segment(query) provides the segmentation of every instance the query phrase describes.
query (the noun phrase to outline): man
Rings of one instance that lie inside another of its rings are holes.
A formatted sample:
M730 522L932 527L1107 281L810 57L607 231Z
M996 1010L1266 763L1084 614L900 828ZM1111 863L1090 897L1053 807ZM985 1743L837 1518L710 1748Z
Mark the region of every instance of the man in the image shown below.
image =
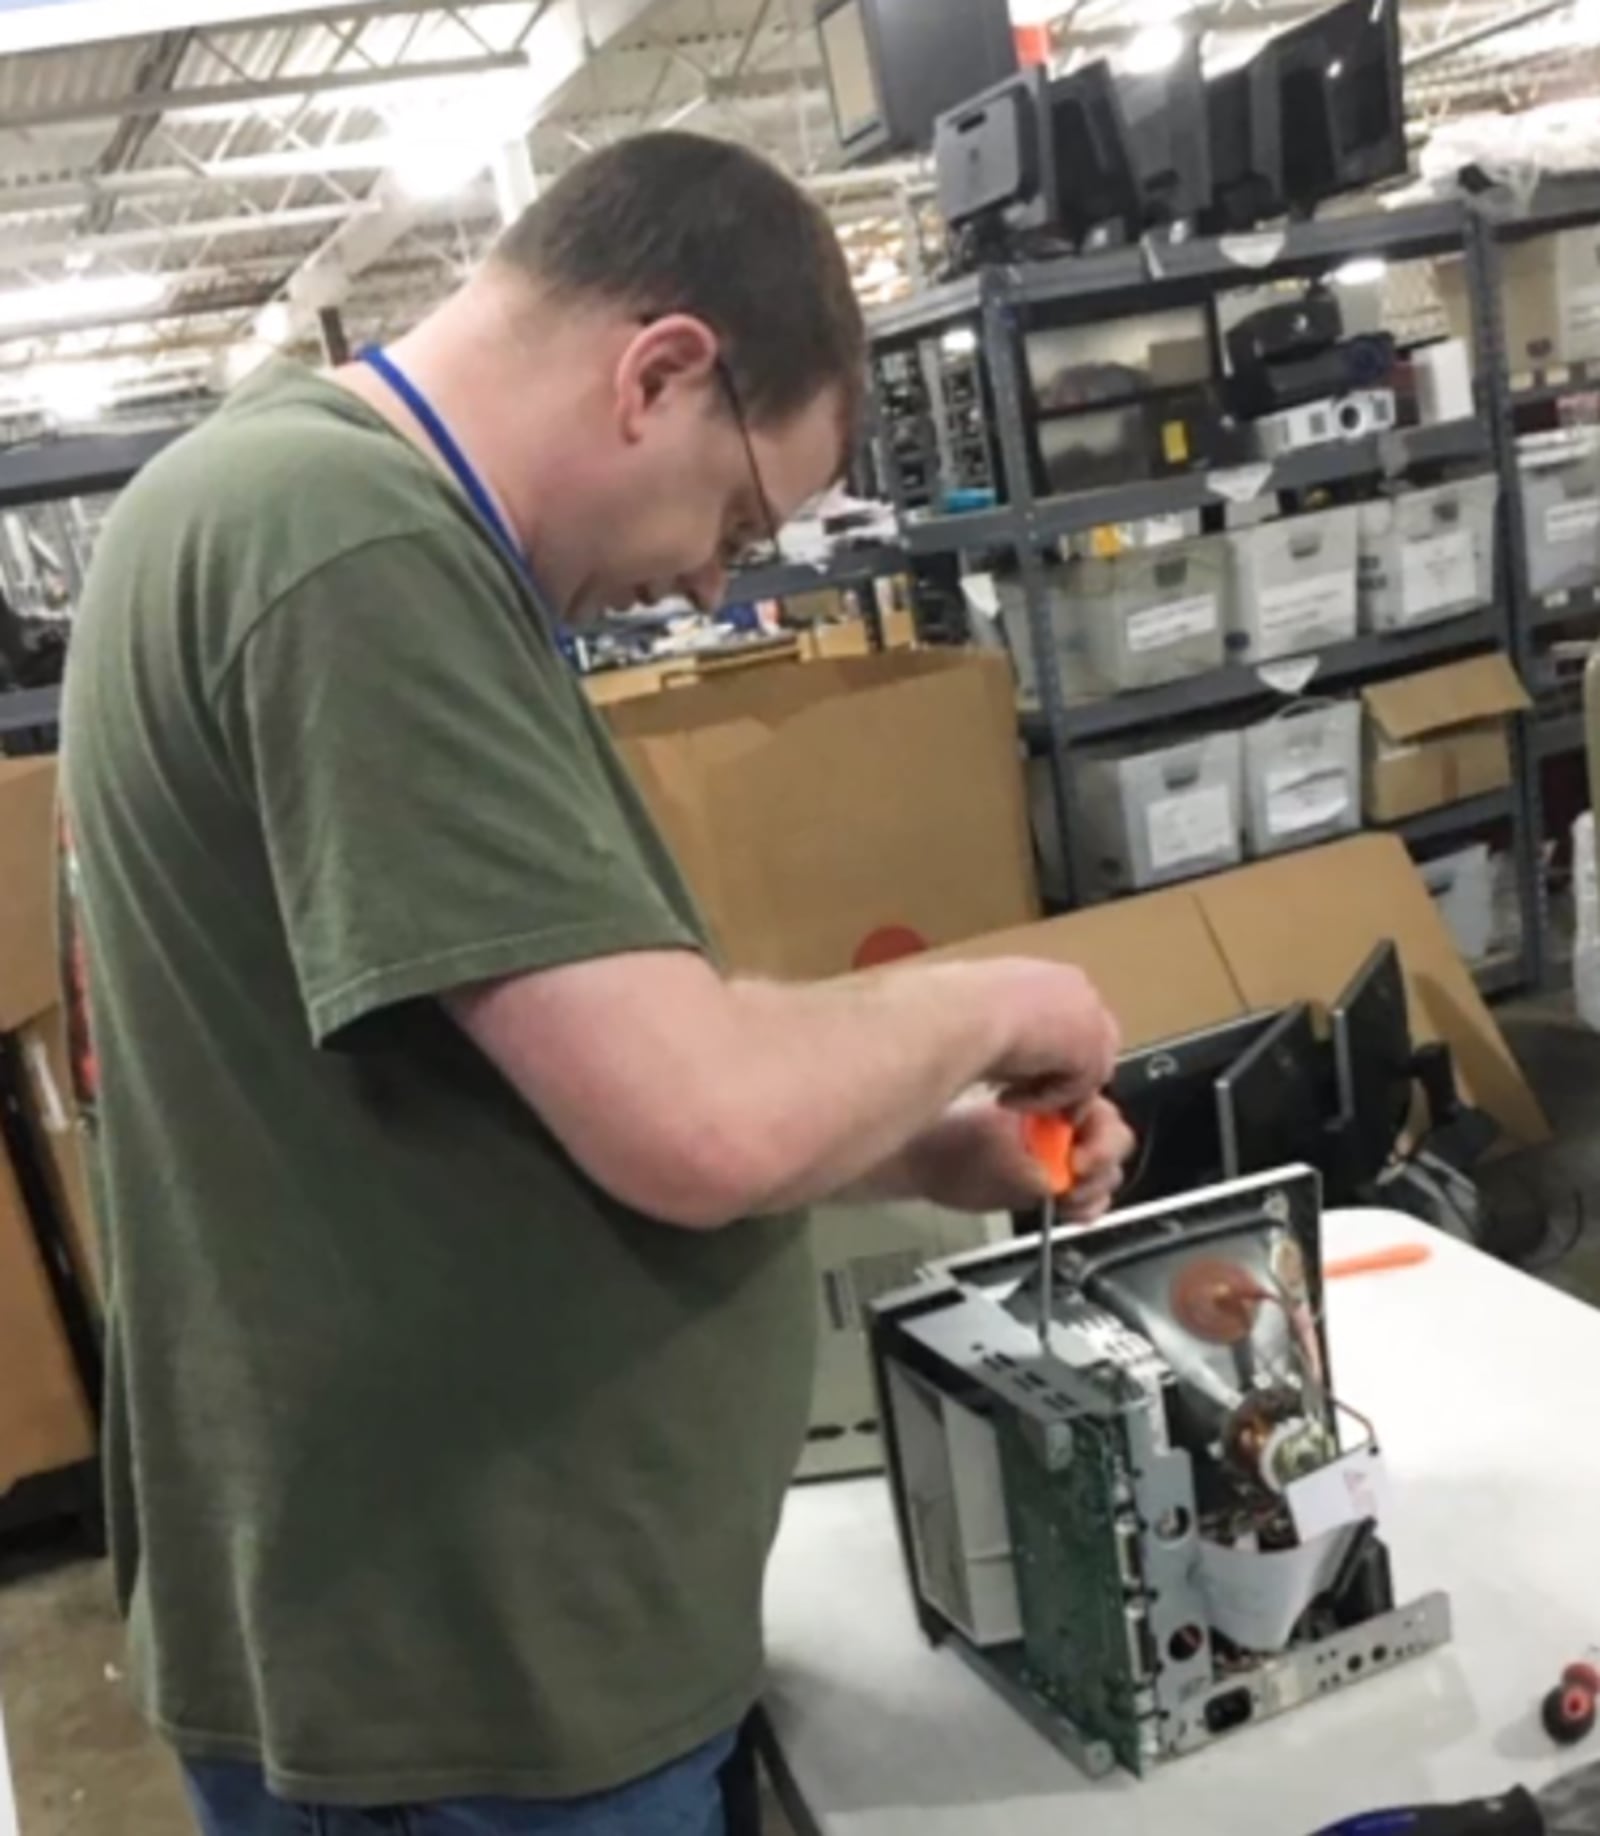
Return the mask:
M1027 960L925 968L807 988L730 981L711 959L695 908L552 637L552 624L679 588L715 603L733 557L838 475L848 451L864 349L840 250L816 207L748 152L686 135L649 135L601 152L548 191L467 287L378 362L323 378L283 365L256 380L130 487L108 523L81 612L66 703L65 803L99 1089L97 1173L111 1260L108 1461L114 1552L142 1702L183 1759L199 1819L214 1836L400 1828L416 1836L518 1831L705 1836L720 1828L715 1777L758 1684L760 1577L807 1414L811 1298L800 1206L842 1192L919 1193L980 1209L1038 1196L1013 1109L948 1107L983 1080L1081 1117L1080 1215L1105 1207L1130 1140L1100 1091L1117 1031L1081 973Z

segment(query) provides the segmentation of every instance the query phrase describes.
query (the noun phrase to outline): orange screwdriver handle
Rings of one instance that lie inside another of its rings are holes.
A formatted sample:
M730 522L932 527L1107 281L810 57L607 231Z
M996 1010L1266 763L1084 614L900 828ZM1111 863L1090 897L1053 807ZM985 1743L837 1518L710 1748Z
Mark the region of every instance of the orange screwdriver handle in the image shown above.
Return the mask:
M1060 1197L1071 1193L1075 1182L1073 1160L1075 1133L1072 1123L1059 1114L1040 1112L1025 1112L1022 1118L1024 1141L1029 1152L1044 1173L1053 1196Z

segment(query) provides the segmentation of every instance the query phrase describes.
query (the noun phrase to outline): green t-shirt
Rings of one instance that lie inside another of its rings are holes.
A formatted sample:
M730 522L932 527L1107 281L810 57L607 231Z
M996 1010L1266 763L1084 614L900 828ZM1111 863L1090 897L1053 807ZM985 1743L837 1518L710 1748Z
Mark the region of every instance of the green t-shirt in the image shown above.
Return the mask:
M578 1796L652 1771L737 1722L758 1688L761 1574L804 1429L813 1331L803 1222L785 1217L697 1235L633 1214L592 1182L430 997L462 984L618 952L705 944L694 905L523 579L446 476L355 398L305 371L279 364L141 474L109 517L78 620L66 698L64 782L99 1089L95 1172L109 1259L107 1462L113 1545L142 1699L155 1722L189 1758L259 1761L280 1796L374 1805L474 1795Z

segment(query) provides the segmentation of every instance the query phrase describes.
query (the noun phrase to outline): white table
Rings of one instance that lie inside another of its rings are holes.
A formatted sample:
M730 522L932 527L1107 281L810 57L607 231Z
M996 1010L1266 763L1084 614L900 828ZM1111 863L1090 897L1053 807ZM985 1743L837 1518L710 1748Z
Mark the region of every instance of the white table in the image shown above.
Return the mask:
M1600 1738L1558 1754L1537 1725L1536 1704L1566 1663L1600 1640L1600 1313L1394 1213L1353 1210L1326 1219L1325 1249L1330 1258L1415 1239L1433 1246L1429 1264L1331 1284L1328 1317L1335 1390L1376 1418L1396 1492L1388 1530L1401 1600L1441 1587L1453 1596L1456 1641L1444 1650L1164 1767L1150 1779L1089 1781L951 1652L929 1647L913 1619L884 1480L876 1478L798 1489L791 1495L768 1583L770 1682L766 1706L780 1770L801 1826L832 1836L1304 1836L1341 1816L1396 1803L1450 1801L1546 1780L1600 1756Z

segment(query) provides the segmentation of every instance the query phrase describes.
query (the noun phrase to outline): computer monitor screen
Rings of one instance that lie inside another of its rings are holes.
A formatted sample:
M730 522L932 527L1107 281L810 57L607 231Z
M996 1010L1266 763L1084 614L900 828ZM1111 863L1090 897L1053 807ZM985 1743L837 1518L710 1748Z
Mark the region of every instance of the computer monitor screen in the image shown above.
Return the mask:
M1403 173L1407 166L1397 0L1346 0L1285 33L1270 46L1277 60L1281 112L1284 191L1288 204L1308 209L1325 198Z
M1281 132L1280 88L1277 78L1276 41L1267 43L1250 61L1207 80L1205 94L1211 168L1212 206L1206 217L1207 226L1220 230L1244 230L1284 210Z
M1144 227L1199 219L1212 204L1211 153L1198 36L1190 34L1179 56L1162 71L1118 74L1117 87L1132 156L1133 172Z
M861 0L844 0L843 4L818 17L818 25L824 63L838 137L846 145L874 127L880 120L880 106L874 79Z
M924 152L931 146L937 118L983 89L1017 73L1018 61L1007 0L821 0L815 15L838 130L847 158L858 159L884 152Z
M1224 1168L1215 1092L1216 1079L1277 1020L1277 1010L1248 1015L1125 1053L1117 1065L1110 1093L1136 1135L1137 1145L1118 1203L1135 1204L1189 1192L1222 1179Z
M982 221L1016 228L1044 227L1054 221L1053 172L1048 143L1048 77L1037 68L1021 73L967 99L962 105L941 115L935 127L934 152L937 191L941 213L952 231Z
M1325 1057L1316 1036L1309 1007L1301 1004L1287 1010L1216 1081L1216 1101L1226 1177L1232 1178L1302 1162L1325 1171L1328 1157L1328 1099Z
M1136 233L1139 226L1139 198L1134 176L1134 156L1116 82L1107 61L1098 60L1052 82L1050 93L1055 180L1061 229L1071 241L1079 241L1101 226L1116 225Z
M1386 940L1371 953L1330 1012L1338 1100L1350 1134L1351 1176L1360 1181L1372 1181L1386 1164L1409 1118L1414 1094L1413 1052L1403 971L1396 945Z

